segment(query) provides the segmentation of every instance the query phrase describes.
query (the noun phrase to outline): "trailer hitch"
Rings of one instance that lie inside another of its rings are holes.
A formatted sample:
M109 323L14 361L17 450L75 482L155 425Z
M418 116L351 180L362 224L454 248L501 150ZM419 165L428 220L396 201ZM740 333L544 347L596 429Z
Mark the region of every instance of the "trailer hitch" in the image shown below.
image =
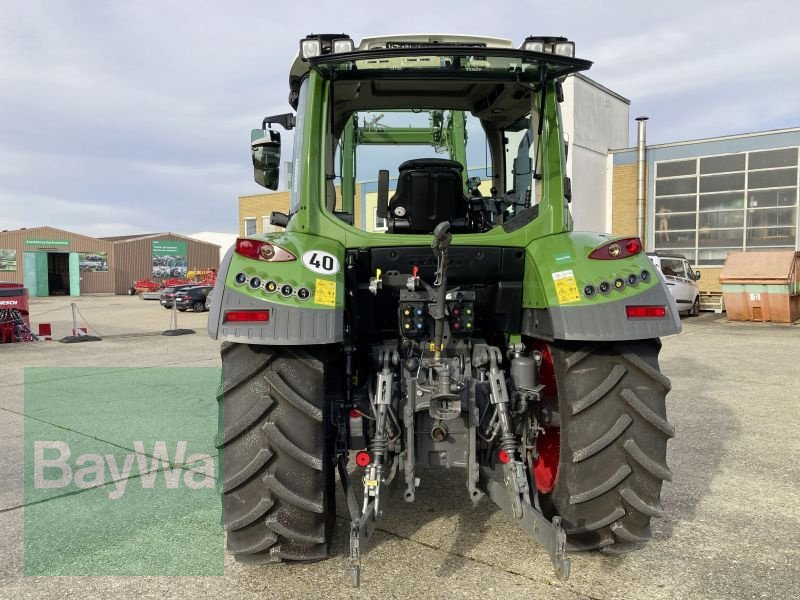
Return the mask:
M548 552L557 577L561 581L567 580L570 574L572 560L566 557L566 535L561 527L561 517L554 517L552 522L527 502L523 500L514 502L506 486L490 476L486 471L482 469L481 476L481 486L487 494L517 525L537 542ZM515 514L519 507L522 513L519 518Z

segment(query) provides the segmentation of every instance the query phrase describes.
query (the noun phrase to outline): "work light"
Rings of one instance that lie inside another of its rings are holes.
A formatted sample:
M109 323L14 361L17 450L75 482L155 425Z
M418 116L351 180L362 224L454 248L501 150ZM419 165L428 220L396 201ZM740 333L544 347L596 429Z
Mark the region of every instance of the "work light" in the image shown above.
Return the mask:
M348 38L342 38L338 39L334 39L332 42L332 50L334 54L338 53L342 53L351 52L354 50L354 43L352 39Z
M322 52L322 43L320 39L303 39L300 43L300 55L302 59L306 60L309 58L320 56Z
M524 44L524 50L534 52L544 52L544 42L540 40L535 41L526 41Z
M575 46L574 42L565 41L561 42L554 43L553 52L554 54L564 56L571 57L575 57Z

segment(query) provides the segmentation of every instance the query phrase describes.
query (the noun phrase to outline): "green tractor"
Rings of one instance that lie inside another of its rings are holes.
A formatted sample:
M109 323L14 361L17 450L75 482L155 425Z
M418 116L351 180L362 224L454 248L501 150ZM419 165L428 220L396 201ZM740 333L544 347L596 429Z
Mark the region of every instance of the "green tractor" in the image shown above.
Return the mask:
M475 503L487 496L547 551L560 579L570 574L569 550L627 551L650 538L650 518L661 516L660 489L670 477L665 449L674 429L666 420L665 399L671 383L658 369L659 337L680 331L679 316L662 278L645 257L640 239L573 231L560 109L563 79L592 65L574 56L574 43L559 37L529 37L518 49L507 40L467 36L408 35L365 39L357 47L347 35L313 35L303 39L291 70L289 102L295 112L266 118L251 138L255 180L270 189L278 187L281 141L275 125L294 130L290 214L273 213L271 221L284 231L238 239L220 268L209 320L210 336L223 341L218 443L222 453L223 520L229 549L237 558L267 561L309 561L327 558L334 524L335 476L338 471L351 519L349 558L354 585L360 582L361 554L396 485L406 502L435 491L436 467L462 468L466 493ZM471 155L485 156L484 181L467 170L468 136L482 140ZM355 185L357 164L362 178L376 180L373 190Z

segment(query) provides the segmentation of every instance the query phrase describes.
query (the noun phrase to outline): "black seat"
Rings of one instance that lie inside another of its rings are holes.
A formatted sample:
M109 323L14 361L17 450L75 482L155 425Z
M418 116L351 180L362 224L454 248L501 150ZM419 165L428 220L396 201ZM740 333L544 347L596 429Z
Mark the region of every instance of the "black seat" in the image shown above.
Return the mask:
M445 159L426 158L406 161L400 165L398 182L396 192L388 202L388 231L396 233L432 233L435 227L443 221L450 221L452 230L465 229L468 204L465 196L462 175L463 167L459 162Z

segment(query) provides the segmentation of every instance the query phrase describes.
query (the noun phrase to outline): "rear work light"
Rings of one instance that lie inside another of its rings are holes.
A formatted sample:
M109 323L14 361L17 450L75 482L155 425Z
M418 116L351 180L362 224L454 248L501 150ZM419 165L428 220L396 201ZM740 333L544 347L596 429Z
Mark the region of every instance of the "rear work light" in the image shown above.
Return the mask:
M642 250L642 243L638 237L621 239L610 242L596 248L589 254L589 258L601 260L610 260L627 258L639 254Z
M253 259L271 262L286 262L296 260L296 257L291 253L283 249L268 242L243 238L237 238L235 246L235 252L240 255Z
M246 310L244 311L229 311L225 313L223 322L227 323L230 322L269 322L270 312L269 310Z
M628 318L662 318L666 316L666 306L626 306L626 313Z

